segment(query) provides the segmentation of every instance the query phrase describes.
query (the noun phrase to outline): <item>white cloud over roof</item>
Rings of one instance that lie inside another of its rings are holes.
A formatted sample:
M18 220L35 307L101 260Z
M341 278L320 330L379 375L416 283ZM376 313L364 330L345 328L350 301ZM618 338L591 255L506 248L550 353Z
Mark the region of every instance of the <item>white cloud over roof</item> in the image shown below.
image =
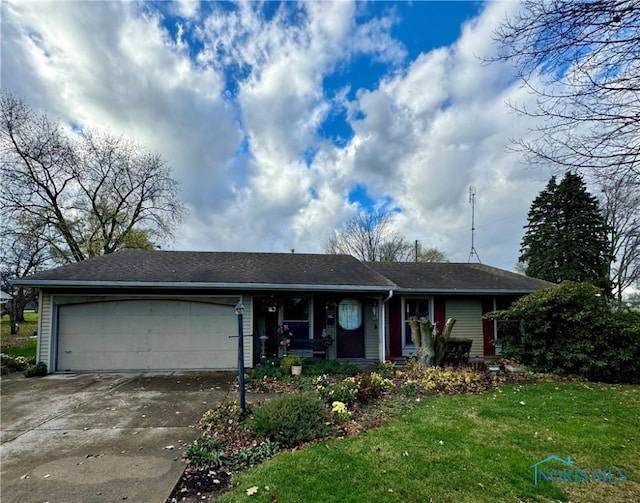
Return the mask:
M402 14L390 4L373 12L368 4L345 2L313 2L274 4L247 2L235 4L176 2L2 2L2 87L13 91L34 107L69 124L105 128L130 137L162 155L172 165L191 213L172 247L184 250L284 251L321 252L327 235L359 210L348 194L360 185L375 202L397 208L396 226L407 238L442 249L452 261L467 261L470 249L471 209L467 198L470 184L477 188L475 247L483 262L510 270L515 264L529 204L547 180L549 174L524 168L508 150L509 139L525 133L528 125L504 104L509 100L525 101L530 98L514 81L509 67L483 64L479 58L492 52L491 32L512 3L488 2L480 14L465 23L458 38L447 46L429 47L412 57L404 44L403 22Z

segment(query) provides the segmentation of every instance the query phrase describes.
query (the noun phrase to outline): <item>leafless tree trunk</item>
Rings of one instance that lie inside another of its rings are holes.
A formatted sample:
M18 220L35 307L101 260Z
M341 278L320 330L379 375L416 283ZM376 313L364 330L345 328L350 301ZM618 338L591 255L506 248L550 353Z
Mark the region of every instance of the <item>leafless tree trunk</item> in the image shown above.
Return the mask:
M420 366L425 367L435 366L436 362L436 353L434 344L434 340L437 336L437 330L436 325L431 323L428 319L423 317L419 318L415 317L410 317L409 322L411 333L411 338L416 347L417 358Z

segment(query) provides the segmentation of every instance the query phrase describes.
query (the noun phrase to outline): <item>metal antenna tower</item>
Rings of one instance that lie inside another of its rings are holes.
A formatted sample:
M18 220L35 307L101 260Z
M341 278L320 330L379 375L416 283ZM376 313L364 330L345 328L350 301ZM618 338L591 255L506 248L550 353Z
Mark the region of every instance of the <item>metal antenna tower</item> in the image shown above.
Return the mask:
M482 263L474 245L475 233L475 212L476 190L474 186L470 186L469 191L469 202L472 207L472 211L471 242L471 248L468 261L470 263L475 255L478 263Z

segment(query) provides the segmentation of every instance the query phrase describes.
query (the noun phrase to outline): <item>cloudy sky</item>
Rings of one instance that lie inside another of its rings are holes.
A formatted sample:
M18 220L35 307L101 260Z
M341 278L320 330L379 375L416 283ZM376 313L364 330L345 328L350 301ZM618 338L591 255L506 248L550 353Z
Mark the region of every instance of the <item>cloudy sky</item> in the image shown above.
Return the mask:
M394 213L394 226L408 239L444 251L451 261L468 262L471 248L470 186L475 187L475 250L483 263L511 270L515 267L529 204L546 183L549 173L522 165L508 149L511 138L522 136L532 124L512 113L505 102L523 103L531 98L519 86L510 67L498 64L484 65L480 59L496 52L491 33L505 14L518 7L517 2L347 2L118 2L2 1L1 39L1 83L33 107L66 124L96 127L123 134L161 154L173 168L189 213L170 248L181 250L322 252L328 235L359 211L381 208Z

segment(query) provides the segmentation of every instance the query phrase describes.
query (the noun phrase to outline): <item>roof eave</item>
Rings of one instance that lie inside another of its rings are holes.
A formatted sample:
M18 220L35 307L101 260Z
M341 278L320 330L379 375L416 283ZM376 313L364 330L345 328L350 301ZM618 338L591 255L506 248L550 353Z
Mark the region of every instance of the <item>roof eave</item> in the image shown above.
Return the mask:
M477 295L500 294L505 295L509 294L514 295L528 294L537 291L537 289L511 289L488 289L484 288L480 289L474 289L438 288L399 288L394 291L400 294L432 294L467 295L473 294Z
M159 289L167 290L172 289L190 289L199 290L204 289L227 290L286 290L309 291L332 291L385 292L395 287L389 285L354 285L310 284L285 284L263 283L245 283L229 282L221 283L199 282L150 282L146 281L134 282L108 281L85 281L63 280L23 280L18 279L13 282L17 286L41 288L108 288Z

